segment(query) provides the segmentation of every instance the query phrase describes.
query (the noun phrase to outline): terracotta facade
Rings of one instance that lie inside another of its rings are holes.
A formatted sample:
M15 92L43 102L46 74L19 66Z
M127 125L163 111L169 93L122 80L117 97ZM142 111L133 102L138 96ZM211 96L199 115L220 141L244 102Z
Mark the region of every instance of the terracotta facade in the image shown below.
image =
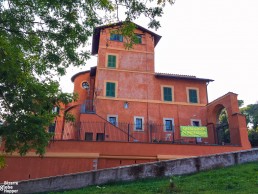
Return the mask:
M60 107L60 116L56 118L54 131L55 137L48 147L44 158L38 158L35 154L31 153L24 157L19 157L17 153L7 157L7 167L0 170L0 182L38 178L92 170L160 160L181 158L191 156L196 156L250 149L251 147L248 138L245 117L239 113L237 95L230 92L212 102L208 102L207 91L207 84L213 80L184 75L177 75L166 73L156 73L154 63L154 48L162 37L136 24L136 34L142 40L130 50L125 49L124 44L119 36L112 37L113 30L119 28L122 23L95 28L93 39L92 54L98 54L97 66L87 71L80 72L73 76L74 92L78 94L78 100L66 106ZM222 109L227 110L230 133L230 144L225 145L220 141L217 127L219 114ZM199 139L181 136L180 126L198 125L207 127L208 137ZM75 116L75 123L66 122L64 115L69 112Z
M121 23L111 25L99 27L95 29L93 39L92 54L98 54L98 59L97 66L88 71L78 73L71 78L74 83L74 92L78 94L79 98L77 102L69 105L65 110L75 114L77 123L92 122L109 122L113 119L116 123L129 123L137 126L137 121L142 123L141 130L131 129L130 134L137 134L138 140L145 140L150 143L153 139L150 135L150 124L166 125L166 121L171 121L173 128L173 139L188 142L194 142L195 138L183 138L180 134L180 126L187 126L192 125L207 126L209 137L201 139L201 143L214 144L218 143L216 131L217 115L221 109L214 109L214 107L219 106L224 108L228 111L231 124L231 115L239 113L237 101L237 95L230 93L224 96L222 100L224 104L220 104L221 100L208 103L207 85L214 80L203 78L198 78L194 76L169 74L170 73L156 73L154 64L155 48L161 38L160 36L140 26L136 25L135 34L141 38L140 43L134 45L133 49L125 49L124 43L127 39L119 40L112 40L112 33L122 25ZM71 127L68 133L60 131L69 128L64 126L56 127L56 134L63 134L61 139L76 139L85 140L87 131L83 130L82 124L77 124L77 126ZM232 145L245 145L250 147L247 137L247 133L242 137L246 143L242 143L241 137L236 137L239 129L246 125L245 120L240 118L235 126L231 125L231 131ZM109 65L109 56L115 57L115 67ZM195 92L196 101L191 103L190 90ZM164 97L166 88L170 91L170 96L168 100ZM107 84L112 84L113 95L109 96L108 91L110 86ZM160 141L165 139L168 131L163 130L163 137L159 137ZM86 89L81 85L87 81L89 88ZM96 140L96 132L94 130L92 140ZM110 142L115 140L109 137Z

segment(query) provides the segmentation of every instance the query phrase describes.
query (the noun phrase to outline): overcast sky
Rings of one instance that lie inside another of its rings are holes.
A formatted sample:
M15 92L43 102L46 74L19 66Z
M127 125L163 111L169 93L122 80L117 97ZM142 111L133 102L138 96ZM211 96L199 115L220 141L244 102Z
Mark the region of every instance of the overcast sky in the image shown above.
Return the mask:
M216 81L210 83L208 87L209 99L210 102L230 91L239 94L238 99L244 100L245 105L258 102L258 0L177 0L173 6L166 5L163 17L160 19L162 27L153 32L163 36L155 49L155 68L156 72L160 72L191 75L203 78L209 78ZM64 92L73 92L73 85L70 80L71 76L80 71L84 71L97 64L96 56L93 56L91 60L87 61L85 66L79 69L72 68L67 72L67 76L61 79L61 86ZM146 28L145 21L142 19L134 22Z

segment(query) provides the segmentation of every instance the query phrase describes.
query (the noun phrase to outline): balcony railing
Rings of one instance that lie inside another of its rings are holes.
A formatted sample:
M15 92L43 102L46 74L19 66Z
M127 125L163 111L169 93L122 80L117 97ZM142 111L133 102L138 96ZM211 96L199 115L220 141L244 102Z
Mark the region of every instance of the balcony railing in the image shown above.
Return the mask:
M131 142L154 143L164 143L197 144L215 144L213 143L208 143L208 138L201 138L181 137L179 133L180 129L180 126L174 125L169 128L165 125L161 124L143 124L142 129L138 129L135 124L127 123L117 123L113 124L109 122L87 122L70 123L66 123L62 131L60 123L56 123L56 128L54 132L55 136L54 136L53 140L66 140L89 141L95 141L118 142Z
M95 111L94 100L85 100L83 104L82 103L80 113L83 114L91 113L95 113Z

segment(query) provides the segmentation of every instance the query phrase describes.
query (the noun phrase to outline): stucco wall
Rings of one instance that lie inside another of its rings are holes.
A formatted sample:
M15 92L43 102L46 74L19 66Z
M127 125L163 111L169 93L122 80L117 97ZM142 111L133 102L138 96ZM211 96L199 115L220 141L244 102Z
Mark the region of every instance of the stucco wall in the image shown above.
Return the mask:
M112 142L99 142L57 141L50 144L44 157L42 158L32 153L28 153L24 158L14 154L6 157L7 163L7 167L0 170L0 183L6 180L10 181L25 180L73 173L90 171L94 169L101 169L120 166L150 162L167 159L174 159L186 157L208 155L243 150L243 147L233 146L217 146L193 144L195 145L179 144L134 143ZM96 162L95 166L93 165L95 160Z
M108 169L68 175L63 176L51 177L47 178L28 181L21 181L15 189L19 189L19 193L29 193L42 192L64 190L79 188L84 187L91 185L97 185L104 184L110 182L136 180L140 178L145 178L165 176L179 175L199 172L204 170L235 165L235 164L239 164L254 161L258 161L258 149L252 149L254 150L235 152L227 153L207 156L182 159L149 163Z

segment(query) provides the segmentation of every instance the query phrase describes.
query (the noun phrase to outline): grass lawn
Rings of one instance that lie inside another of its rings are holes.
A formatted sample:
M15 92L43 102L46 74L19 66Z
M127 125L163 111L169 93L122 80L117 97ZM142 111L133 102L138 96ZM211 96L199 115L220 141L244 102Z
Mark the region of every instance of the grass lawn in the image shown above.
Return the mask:
M255 163L250 163L231 167L212 170L190 175L178 176L167 178L150 179L140 180L132 182L123 182L110 184L106 185L96 186L92 186L78 190L66 191L61 193L70 194L128 194L146 194L169 193L186 193L197 194L201 193L212 194L221 194L225 193L230 194L237 194L241 193L252 194L258 194L258 162L253 162Z

